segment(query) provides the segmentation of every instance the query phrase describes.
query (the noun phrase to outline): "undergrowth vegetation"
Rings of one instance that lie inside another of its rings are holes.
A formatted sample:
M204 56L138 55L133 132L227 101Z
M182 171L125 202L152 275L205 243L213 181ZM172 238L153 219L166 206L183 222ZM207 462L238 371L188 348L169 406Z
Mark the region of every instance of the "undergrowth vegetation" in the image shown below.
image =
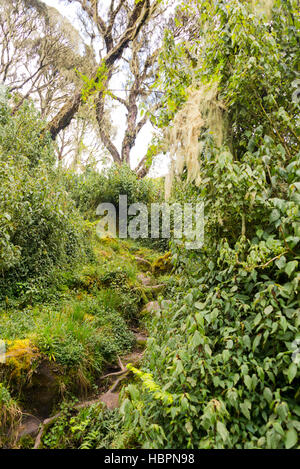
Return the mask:
M105 406L100 404L91 406L78 412L72 412L72 405L68 404L63 407L61 416L59 419L43 439L43 448L54 449L105 449L109 447L113 448L130 447L130 434L122 434L122 418L118 410L108 410Z
M55 449L147 448L156 449L299 449L300 419L299 249L300 235L300 168L298 71L299 49L297 1L273 0L264 9L261 1L219 0L194 0L179 4L157 61L159 67L155 85L163 90L159 111L152 119L162 134L161 146L170 149L170 171L164 195L159 182L140 178L126 165L114 166L100 173L89 165L80 173L64 169L54 161L54 149L44 124L30 102L26 102L12 115L8 95L0 103L0 447L33 447L33 439L18 440L17 429L27 410L45 417L61 409L57 417L42 430L41 447ZM118 210L119 195L127 195L129 204L142 201L147 207L167 196L170 202L205 204L205 234L202 248L189 250L184 239L145 239L141 241L95 237L98 203L113 203ZM109 370L128 381L115 393L120 406L112 411L100 403L77 407L78 399L108 391L100 379ZM124 368L120 358L136 353L139 328L146 328L149 335L144 353L138 354L138 361ZM182 37L189 37L189 41L175 37L174 28L182 28Z
M70 188L66 179L76 177L56 164L53 144L44 129L44 124L32 104L26 101L13 116L10 111L10 95L1 96L0 111L1 120L0 139L0 228L0 332L1 424L0 447L17 445L17 431L22 414L20 408L43 414L49 413L64 397L81 396L95 392L97 380L108 366L115 366L118 356L130 351L134 347L136 340L130 328L137 325L140 311L150 296L138 278L139 269L134 256L143 256L150 265L159 254L132 241L121 241L110 238L99 240L95 235L94 210L94 192L87 192L88 209ZM148 204L155 191L150 181L139 182L132 171L124 167L110 170L102 182L101 175L97 180L97 189L107 190L100 200L115 201L118 190L126 190L131 201L138 197ZM84 184L90 185L88 177Z
M0 101L0 270L1 274L0 285L0 297L19 295L20 290L29 290L40 281L42 282L55 268L82 260L88 252L85 238L86 224L66 190L60 170L56 167L53 146L48 135L43 133L44 124L31 104L26 102L13 117L9 105L9 95Z
M95 218L97 206L101 203L112 203L118 210L119 204L119 195L127 196L128 205L138 202L141 202L147 205L157 200L159 196L159 186L154 181L145 179L139 179L135 172L125 164L121 166L114 164L109 168L100 173L95 169L87 167L84 172L78 175L70 173L66 175L68 186L73 199L74 199L78 208L90 218Z
M3 383L0 383L0 417L1 421L0 434L0 447L2 448L6 446L6 444L14 445L16 442L16 431L21 420L21 411L16 402L12 397L7 387L5 387Z
M30 304L17 306L17 299L9 301L1 313L0 322L1 338L6 342L7 360L0 373L9 380L16 380L24 385L29 380L32 367L36 368L40 362L46 359L51 363L61 367L59 371L61 391L70 388L74 392L69 374L74 378L74 372L80 373L87 387L91 386L93 379L101 373L107 364L115 362L118 355L130 350L135 343L135 339L128 325L136 323L141 309L147 298L142 286L137 278L138 269L133 260L132 249L139 252L141 248L132 244L118 243L118 252L115 251L116 240L104 240L103 242L95 241L95 259L93 263L81 265L73 270L60 271L56 293L50 300L41 302L37 300ZM143 253L147 256L147 250Z
M147 351L142 370L132 369L141 383L124 391L124 399L121 409L127 429L135 426L137 441L145 448L293 448L298 446L300 409L299 358L295 351L299 342L299 243L300 239L299 224L299 124L296 117L300 103L292 99L294 89L297 40L294 34L295 9L275 0L273 22L269 24L266 17L253 11L252 5L241 1L219 2L194 1L189 12L195 16L195 28L205 32L198 43L177 45L167 33L161 64L161 78L167 90L161 123L177 126L176 140L186 152L181 167L183 174L180 182L175 183L173 194L179 191L193 193L193 198L205 203L205 241L200 251L187 252L180 243L173 243L172 260L181 278L181 285L173 290L171 305L166 306L151 323ZM190 102L187 85L199 90L217 83L217 93L202 93L194 120L185 120L185 126L193 125L197 136L196 143L192 129L185 135L182 120L188 119ZM221 142L219 133L212 123L215 108L223 108ZM191 66L185 68L185 78L178 64L191 60ZM181 107L181 119L170 121ZM189 8L183 6L182 13L188 14Z

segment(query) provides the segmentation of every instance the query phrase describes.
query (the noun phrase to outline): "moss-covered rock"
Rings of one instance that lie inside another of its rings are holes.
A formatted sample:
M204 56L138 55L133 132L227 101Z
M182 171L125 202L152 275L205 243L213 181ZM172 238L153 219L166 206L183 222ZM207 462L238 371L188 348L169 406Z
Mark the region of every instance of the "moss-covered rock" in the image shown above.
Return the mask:
M170 272L172 269L171 257L171 253L167 251L167 253L162 256L161 256L154 261L152 265L152 272L155 274Z

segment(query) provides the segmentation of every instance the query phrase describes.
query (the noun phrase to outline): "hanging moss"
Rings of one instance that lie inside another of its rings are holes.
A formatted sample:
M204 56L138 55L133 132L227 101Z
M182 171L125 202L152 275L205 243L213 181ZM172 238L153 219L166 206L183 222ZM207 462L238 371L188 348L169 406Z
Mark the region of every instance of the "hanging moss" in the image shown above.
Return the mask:
M167 138L170 146L171 162L172 160L170 172L166 180L165 194L167 200L171 192L172 180L175 174L181 175L185 166L187 168L188 176L188 182L194 182L198 187L201 183L199 155L203 146L203 141L199 137L202 131L206 130L210 132L217 147L221 146L223 142L224 130L225 125L224 112L226 108L222 101L218 100L218 81L213 81L208 84L195 88L190 89L188 99L174 119L171 127L169 128Z

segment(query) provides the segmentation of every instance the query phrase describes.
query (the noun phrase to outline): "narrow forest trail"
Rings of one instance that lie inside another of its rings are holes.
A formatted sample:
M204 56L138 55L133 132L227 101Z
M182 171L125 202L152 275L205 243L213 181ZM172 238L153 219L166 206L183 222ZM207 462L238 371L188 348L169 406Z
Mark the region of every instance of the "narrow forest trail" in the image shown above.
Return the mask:
M121 386L127 381L123 381L128 377L129 371L126 366L130 363L136 366L139 365L144 353L144 348L139 344L144 343L146 346L147 337L144 332L138 331L134 333L137 340L137 345L130 354L129 353L122 358L118 357L119 366L119 370L105 374L99 378L98 396L81 401L74 407L75 411L101 402L106 405L108 409L112 410L120 406L120 399L119 401ZM61 416L61 412L42 420L40 416L31 415L24 412L23 414L21 423L17 432L18 434L18 440L26 436L36 437L35 442L34 449L38 449L40 446L42 437L45 430ZM103 391L104 387L109 389Z
M127 382L130 377L130 372L127 367L128 363L138 367L142 360L147 342L148 334L143 320L139 320L129 326L130 330L135 338L135 344L131 351L118 355L116 363L108 364L103 374L96 379L97 387L97 391L80 400L72 409L76 412L90 406L101 403L105 405L108 409L112 410L120 406L120 393L122 388ZM136 267L136 279L138 283L138 288L142 290L143 303L140 308L138 316L141 318L145 315L155 314L159 309L159 303L156 299L159 294L163 291L165 285L152 269L152 263L147 259L142 257L139 251L139 255L131 256L131 260ZM34 449L39 449L42 445L43 436L47 431L61 416L63 412L60 411L51 416L51 412L48 416L35 415L25 412L23 413L20 425L17 431L17 441L25 437L29 437L34 439ZM156 251L147 250L154 258L163 259ZM121 253L116 255L125 262L128 262L128 257ZM100 257L97 262L101 262L101 257L106 255L104 251L100 251Z
M129 371L126 366L130 363L131 364L138 365L144 353L144 352L140 347L135 349L130 353L122 358L118 357L120 371L105 374L98 379L100 383L105 380L108 387L107 391L103 392L103 385L99 384L99 396L92 399L88 399L81 402L74 407L75 411L97 404L102 403L109 409L112 410L120 406L120 391L122 386L126 381L126 377L128 377ZM20 427L20 436L30 435L33 436L37 435L35 439L34 449L39 449L41 445L43 435L50 425L54 423L63 414L59 411L57 414L42 421L33 417ZM146 343L147 337L140 332L135 334Z

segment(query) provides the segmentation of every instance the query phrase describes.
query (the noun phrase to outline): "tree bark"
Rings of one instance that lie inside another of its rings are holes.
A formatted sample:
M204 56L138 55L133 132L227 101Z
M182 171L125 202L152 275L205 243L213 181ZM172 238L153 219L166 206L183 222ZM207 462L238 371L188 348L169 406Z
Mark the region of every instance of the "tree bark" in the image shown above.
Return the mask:
M128 26L116 45L112 48L105 58L103 59L108 69L110 69L117 60L120 59L123 53L124 49L128 47L130 41L134 39L138 34L143 25L145 24L150 14L151 9L150 4L150 0L141 0L136 3L128 21ZM55 139L59 132L67 127L74 117L82 103L82 90L79 90L74 96L67 101L59 112L51 121L46 128L50 133L53 140ZM98 67L91 76L97 83L97 75Z
M127 121L127 126L125 136L122 143L122 154L121 158L123 162L129 163L130 153L133 146L134 146L137 134L136 131L136 121L138 112L138 108L136 103L138 91L137 93L134 89L130 94L129 97Z
M55 140L59 132L67 127L68 127L76 113L77 113L82 102L82 97L81 90L75 94L73 98L67 101L58 113L47 126L47 129L50 133L53 140Z
M110 139L107 133L102 121L104 113L104 102L103 98L102 93L101 93L96 102L96 116L99 128L99 131L102 142L111 155L115 163L119 165L122 163L121 158L117 149L113 143Z

